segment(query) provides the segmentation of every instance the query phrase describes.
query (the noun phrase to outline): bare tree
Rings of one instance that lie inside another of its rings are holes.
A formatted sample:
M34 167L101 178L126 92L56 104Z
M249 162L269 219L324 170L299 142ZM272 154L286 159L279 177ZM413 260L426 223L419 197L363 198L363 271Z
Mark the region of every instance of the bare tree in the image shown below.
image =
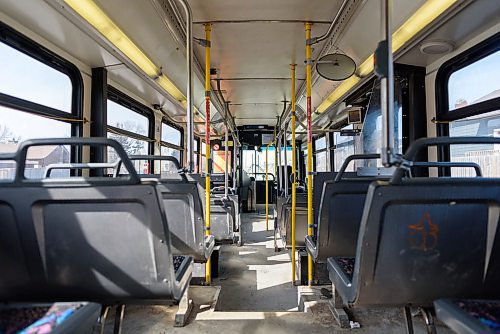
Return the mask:
M21 137L20 136L16 138L16 137L7 125L4 125L0 124L0 142L16 141L20 140Z

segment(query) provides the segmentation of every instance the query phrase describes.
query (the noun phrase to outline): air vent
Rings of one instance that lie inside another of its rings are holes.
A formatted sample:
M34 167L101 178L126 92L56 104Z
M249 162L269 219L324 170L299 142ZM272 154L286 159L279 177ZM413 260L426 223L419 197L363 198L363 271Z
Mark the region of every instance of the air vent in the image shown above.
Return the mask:
M420 46L420 50L423 54L430 55L441 55L446 54L454 50L456 45L452 42L447 40L428 40L423 42Z

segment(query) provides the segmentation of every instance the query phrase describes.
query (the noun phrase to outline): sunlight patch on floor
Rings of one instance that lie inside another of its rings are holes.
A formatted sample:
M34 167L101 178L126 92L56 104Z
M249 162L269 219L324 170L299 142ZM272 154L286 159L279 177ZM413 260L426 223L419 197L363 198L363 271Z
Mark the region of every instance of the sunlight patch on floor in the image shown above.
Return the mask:
M290 263L275 263L277 264L255 265L249 265L248 270L256 272L256 291L288 283L292 284L291 283L291 267Z

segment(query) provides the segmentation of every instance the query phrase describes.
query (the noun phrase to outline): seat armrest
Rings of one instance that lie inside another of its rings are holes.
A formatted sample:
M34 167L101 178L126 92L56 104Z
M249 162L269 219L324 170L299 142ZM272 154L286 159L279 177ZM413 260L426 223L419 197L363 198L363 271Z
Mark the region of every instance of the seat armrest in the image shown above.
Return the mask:
M190 256L185 256L177 271L175 273L175 278L176 282L173 285L173 290L172 288L174 299L177 301L179 301L188 287L192 277L193 267L193 258Z
M215 246L215 239L214 235L207 235L209 236L205 236L204 243L205 241L204 247L205 245L205 258L208 260L210 257L212 253Z
M314 237L307 235L309 236L305 236L305 240L306 248L307 252L312 256L314 261L317 259L318 253L318 249L316 243L313 238Z

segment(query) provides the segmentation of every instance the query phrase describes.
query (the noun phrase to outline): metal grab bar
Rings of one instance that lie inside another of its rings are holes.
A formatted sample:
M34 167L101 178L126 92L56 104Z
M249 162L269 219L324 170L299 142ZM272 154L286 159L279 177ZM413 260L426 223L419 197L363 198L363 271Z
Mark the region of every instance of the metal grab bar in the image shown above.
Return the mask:
M346 158L334 180L336 183L341 181L346 169L351 161L358 160L381 159L380 158L380 154L376 153L378 154L358 154L352 155Z
M422 149L432 146L456 145L459 144L500 144L500 137L436 137L432 138L421 138L412 143L405 153L400 159L400 165L395 171L391 180L391 183L397 183L401 181L407 171L415 162L414 160Z
M133 155L129 157L131 161L143 160L154 161L167 161L172 162L177 170L183 181L188 182L188 180L185 174L185 171L181 168L180 163L175 157L169 156L165 156L145 155ZM121 167L119 163L118 167ZM118 168L118 172L119 170L121 168Z
M470 162L412 162L410 167L451 167L462 168L460 167L467 168L472 168L475 170L477 178L478 177L483 177L481 168L478 163Z
M105 146L113 148L121 161L129 173L128 179L120 179L120 182L124 182L127 184L139 184L141 181L125 151L121 145L116 140L105 138L82 138L73 137L69 138L57 138L33 139L22 142L15 154L6 154L0 156L0 159L5 160L7 159L16 161L16 174L13 183L21 183L25 181L26 160L28 151L30 147L41 146L57 146L61 145L84 146ZM117 182L115 180L108 182ZM109 180L114 180L110 178Z
M111 168L116 169L119 163L120 162L117 162L113 163L56 163L48 165L45 169L45 178L50 178L50 175L53 170L74 169L90 169Z

